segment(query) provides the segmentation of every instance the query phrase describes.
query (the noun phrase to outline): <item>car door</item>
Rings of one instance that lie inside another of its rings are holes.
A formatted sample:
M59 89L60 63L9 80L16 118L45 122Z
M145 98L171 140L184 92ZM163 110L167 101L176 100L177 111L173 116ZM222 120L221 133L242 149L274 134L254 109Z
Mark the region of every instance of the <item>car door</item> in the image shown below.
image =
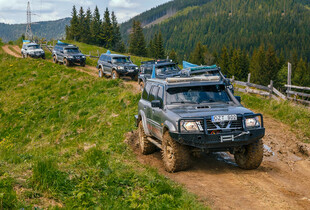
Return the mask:
M158 89L157 94L155 93L153 94L156 94L155 100L159 100L160 101L162 106L159 108L152 108L152 112L153 126L152 133L156 138L161 139L162 139L163 131L163 118L164 120L163 113L163 104L164 92L164 88L162 85L158 85Z
M62 62L64 58L64 48L63 47L59 47L59 49L57 51L57 57L58 61L61 61Z
M158 123L155 117L154 119L155 110L159 109L151 107L151 102L158 99L157 98L157 97L159 89L158 85L154 85L151 90L150 93L149 97L150 107L150 111L149 116L150 114L149 121L150 126L149 124L151 134L157 138L161 136L158 133L158 127L159 121Z
M151 114L152 110L150 100L149 102L149 98L150 92L152 88L152 83L147 83L145 86L145 87L142 94L141 106L142 106L141 108L143 111L145 115L146 119L146 125L149 131L151 131L151 126L150 122Z

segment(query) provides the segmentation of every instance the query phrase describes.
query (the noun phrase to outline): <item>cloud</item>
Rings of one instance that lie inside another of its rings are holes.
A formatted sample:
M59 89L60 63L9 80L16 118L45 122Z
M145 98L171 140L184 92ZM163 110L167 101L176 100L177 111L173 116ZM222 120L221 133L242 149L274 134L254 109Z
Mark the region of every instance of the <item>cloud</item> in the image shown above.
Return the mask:
M133 8L139 5L137 3L133 3L128 0L112 0L109 2L109 6L111 7L122 8Z

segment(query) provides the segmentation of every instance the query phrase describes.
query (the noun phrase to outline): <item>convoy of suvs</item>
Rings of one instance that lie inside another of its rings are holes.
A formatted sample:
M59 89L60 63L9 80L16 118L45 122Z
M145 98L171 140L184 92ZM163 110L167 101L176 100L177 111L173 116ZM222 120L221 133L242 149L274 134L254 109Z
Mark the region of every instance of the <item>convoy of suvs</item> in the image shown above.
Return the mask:
M147 155L161 148L164 165L168 172L175 172L187 169L191 164L191 155L199 153L222 152L229 152L233 155L238 166L243 169L255 169L259 167L263 159L263 146L262 139L265 133L262 115L254 113L241 105L241 98L234 95L234 90L230 80L225 77L217 66L200 66L192 65L181 70L176 63L171 60L155 60L142 62L140 68L131 61L130 56L112 54L108 51L100 56L97 65L98 77L109 76L113 79L117 79L123 76L128 76L132 79L137 81L141 88L142 94L138 106L138 113L135 117L139 135L139 145L141 153ZM67 66L78 64L85 66L86 58L75 45L58 42L52 51L53 63L62 63ZM28 43L23 45L21 53L25 57L45 57L44 51L36 43Z

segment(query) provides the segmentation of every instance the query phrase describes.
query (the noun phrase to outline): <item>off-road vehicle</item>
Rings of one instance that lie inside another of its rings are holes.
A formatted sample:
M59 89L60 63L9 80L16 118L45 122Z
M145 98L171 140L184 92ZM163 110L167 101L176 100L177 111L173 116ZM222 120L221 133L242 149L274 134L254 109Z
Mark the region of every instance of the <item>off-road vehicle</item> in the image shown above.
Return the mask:
M56 63L62 63L67 66L73 65L74 64L78 64L84 67L86 63L86 56L80 52L79 48L74 45L69 44L60 42L58 42L55 46L52 52L53 62Z
M41 46L35 43L31 43L27 42L23 44L21 51L22 57L25 58L29 57L36 58L40 58L45 59L45 54L44 50L40 47Z
M142 62L141 63L138 79L138 83L140 86L142 91L147 80L151 78L152 76L153 70L155 67L155 77L158 78L165 79L163 78L178 76L180 72L180 68L178 67L177 63L175 63L171 60L166 59L162 60L153 60Z
M130 76L133 80L137 80L138 74L138 66L132 63L130 56L115 54L106 53L101 55L98 61L97 65L98 73L99 77L103 77L105 75L111 76L112 79L117 79L121 77L122 76Z
M168 172L174 172L187 169L190 165L191 157L191 153L204 152L216 152L227 151L234 155L236 162L240 168L247 169L255 169L259 167L263 158L263 144L261 139L265 134L262 115L254 113L240 104L241 98L237 96L234 96L223 80L218 76L200 76L190 77L180 77L168 78L164 80L156 79L149 79L146 84L138 105L138 115L135 116L139 134L139 141L140 149L143 154L149 154L155 151L157 147L161 149L165 167Z

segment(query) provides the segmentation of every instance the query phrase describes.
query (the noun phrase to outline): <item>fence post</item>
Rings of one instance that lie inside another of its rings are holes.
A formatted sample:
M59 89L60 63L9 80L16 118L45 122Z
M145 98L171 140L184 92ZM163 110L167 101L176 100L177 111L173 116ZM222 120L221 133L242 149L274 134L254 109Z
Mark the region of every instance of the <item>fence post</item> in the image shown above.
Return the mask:
M232 84L234 82L235 78L236 77L232 76Z
M273 91L273 82L271 79L270 82L269 89L270 87L269 95L270 100L271 99Z
M291 63L288 63L288 77L287 84L290 86L291 85L291 81L292 69ZM288 87L287 86L287 91L291 91L291 87ZM288 99L290 96L290 95L288 92L287 95Z
M247 82L250 83L251 73L249 73L248 76Z

